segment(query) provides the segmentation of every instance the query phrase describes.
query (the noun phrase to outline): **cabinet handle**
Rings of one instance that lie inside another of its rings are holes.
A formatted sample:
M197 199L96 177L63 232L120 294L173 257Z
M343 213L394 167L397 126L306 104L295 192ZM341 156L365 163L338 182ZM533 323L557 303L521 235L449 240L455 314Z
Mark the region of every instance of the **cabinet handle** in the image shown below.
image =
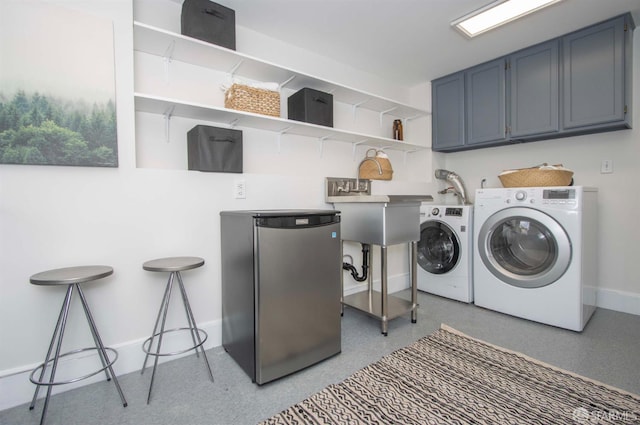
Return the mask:
M325 99L317 97L313 98L314 101L320 103L326 104L327 103Z

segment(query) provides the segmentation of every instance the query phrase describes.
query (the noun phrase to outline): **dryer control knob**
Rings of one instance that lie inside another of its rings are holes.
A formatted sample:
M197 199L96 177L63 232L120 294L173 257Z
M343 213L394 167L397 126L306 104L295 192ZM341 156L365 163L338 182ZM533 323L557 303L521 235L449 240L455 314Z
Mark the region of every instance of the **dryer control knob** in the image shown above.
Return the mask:
M525 191L517 191L515 195L516 200L520 201L524 201L526 199L527 195Z
M435 216L439 215L440 212L438 208L433 208L431 213L434 217Z

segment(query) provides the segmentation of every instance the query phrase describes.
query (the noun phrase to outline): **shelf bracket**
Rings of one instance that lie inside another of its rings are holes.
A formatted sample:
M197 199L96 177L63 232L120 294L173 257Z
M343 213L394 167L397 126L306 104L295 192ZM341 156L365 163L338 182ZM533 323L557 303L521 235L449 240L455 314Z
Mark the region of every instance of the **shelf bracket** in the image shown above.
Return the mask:
M368 101L368 99L363 101L352 105L353 120L355 121L356 119L356 114L357 108L364 104Z
M175 108L175 104L170 107L163 113L165 124L165 139L166 143L170 143L170 124L173 112Z
M242 64L244 60L242 59L234 65L229 72L230 76L233 78L233 77L235 73Z
M369 139L364 139L360 141L353 143L352 152L354 162L356 159L356 150L358 146L367 142L368 140Z
M175 40L172 40L165 51L163 57L165 76L165 83L168 84L169 82L169 64L171 63L174 50L175 46Z
M404 122L407 123L412 120L418 118L419 118L423 115L417 114L415 115L406 118L402 121L406 121Z
M293 75L279 85L279 88L283 88L284 87L290 82L297 77L294 75Z
M384 115L389 113L397 109L397 107L394 107L387 110L380 112L380 124L382 127L383 123L383 117Z
M278 132L278 136L277 140L278 146L278 153L282 152L281 151L281 143L282 135L284 135L287 131L291 129L293 127L286 127Z
M228 124L231 129L235 128L240 119L239 118L235 118Z
M323 156L324 146L325 139L326 141L329 137L329 135L321 137L318 138L319 142L320 154L320 158L324 157Z

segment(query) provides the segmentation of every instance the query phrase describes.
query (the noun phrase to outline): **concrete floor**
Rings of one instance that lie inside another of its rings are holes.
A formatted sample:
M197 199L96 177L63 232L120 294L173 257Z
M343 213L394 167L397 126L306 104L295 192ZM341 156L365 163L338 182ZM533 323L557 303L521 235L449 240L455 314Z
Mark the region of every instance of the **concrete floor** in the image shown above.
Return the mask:
M342 322L342 353L292 375L262 386L254 385L221 346L207 351L215 379L214 384L209 380L203 361L193 355L159 365L151 403L147 406L146 399L150 374L131 373L118 377L129 405L123 409L113 383L103 382L68 391L52 397L47 416L47 425L102 424L144 425L181 424L254 424L282 410L332 383L339 382L357 370L391 352L435 331L444 323L468 335L530 356L553 365L640 395L640 316L598 309L582 333L573 332L512 317L477 307L419 292L420 305L417 324L411 324L408 316L391 320L387 338L381 335L378 321L347 307ZM39 424L43 402L39 402L33 411L29 411L27 404L0 411L0 425ZM398 295L408 298L410 294L406 291Z

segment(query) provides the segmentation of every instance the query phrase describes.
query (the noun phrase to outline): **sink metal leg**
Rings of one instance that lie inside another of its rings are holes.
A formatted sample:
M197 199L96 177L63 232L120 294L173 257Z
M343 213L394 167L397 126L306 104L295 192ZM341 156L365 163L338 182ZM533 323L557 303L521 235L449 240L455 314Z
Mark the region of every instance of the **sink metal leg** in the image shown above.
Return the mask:
M388 292L387 269L387 246L381 246L381 331L383 335L388 336L388 298L387 300Z
M341 240L340 245L340 257L341 261L340 266L340 311L341 317L344 316L344 271L342 268L342 263L344 259L344 242L345 241Z
M411 293L412 308L411 313L411 322L416 324L417 320L417 307L418 309L417 300L417 241L412 241L410 244L410 262L411 260L410 269Z

